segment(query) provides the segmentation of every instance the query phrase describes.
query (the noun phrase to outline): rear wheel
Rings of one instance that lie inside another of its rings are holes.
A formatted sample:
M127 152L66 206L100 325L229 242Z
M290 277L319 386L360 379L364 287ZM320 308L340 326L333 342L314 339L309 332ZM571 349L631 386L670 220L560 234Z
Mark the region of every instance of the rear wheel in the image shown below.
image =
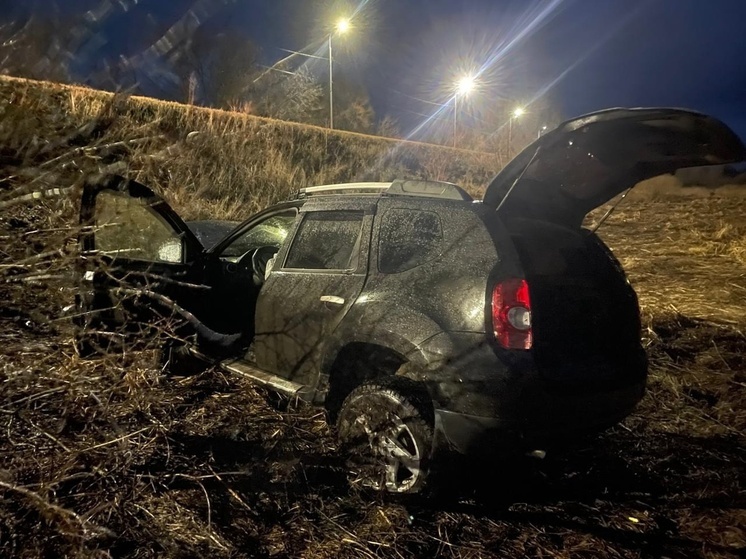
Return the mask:
M432 449L433 430L432 423L432 405L427 393L421 385L408 379L397 377L391 377L366 383L353 390L344 401L339 413L337 424L340 439L348 456L352 483L377 490L401 494L418 493L423 488L428 472Z

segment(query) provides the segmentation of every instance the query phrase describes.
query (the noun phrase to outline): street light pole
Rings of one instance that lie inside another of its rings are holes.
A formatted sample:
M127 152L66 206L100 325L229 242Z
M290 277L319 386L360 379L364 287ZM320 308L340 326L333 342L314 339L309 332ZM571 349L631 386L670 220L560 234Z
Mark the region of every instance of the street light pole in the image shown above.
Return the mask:
M335 31L341 35L349 31L351 27L350 20L343 18L338 20L334 28L330 33L328 39L329 78L329 125L330 129L334 129L333 98L333 62L332 39Z
M453 147L455 148L457 145L457 126L458 104L458 92L454 98L454 107L453 130Z
M454 105L453 128L453 146L456 147L457 143L457 130L458 108L458 101L460 96L465 96L472 92L477 84L476 83L476 76L467 75L460 78L455 84Z
M512 138L513 124L513 120L518 118L523 115L526 111L521 107L517 107L511 114L509 121L508 149L508 160L512 158Z
M332 46L332 33L330 33L328 40L329 75L329 117L330 129L334 129L333 106L333 69Z
M513 115L511 115L509 119L509 129L508 138L507 155L507 159L510 160L511 159L512 147L512 135L513 119Z

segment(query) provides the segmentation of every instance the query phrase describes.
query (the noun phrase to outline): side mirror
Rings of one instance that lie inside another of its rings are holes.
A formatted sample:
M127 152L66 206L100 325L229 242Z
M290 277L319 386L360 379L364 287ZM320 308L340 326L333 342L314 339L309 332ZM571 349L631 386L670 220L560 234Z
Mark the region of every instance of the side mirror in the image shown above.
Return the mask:
M276 261L277 256L276 252L268 261L265 268L264 278L265 282L268 278L273 268Z

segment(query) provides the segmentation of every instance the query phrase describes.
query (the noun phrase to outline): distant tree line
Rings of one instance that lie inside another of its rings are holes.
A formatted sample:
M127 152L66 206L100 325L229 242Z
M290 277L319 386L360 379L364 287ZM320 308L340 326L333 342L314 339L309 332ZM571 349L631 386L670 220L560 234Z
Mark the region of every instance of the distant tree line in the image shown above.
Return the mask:
M139 94L191 104L225 109L284 120L326 126L329 118L329 94L325 64L307 65L302 57L268 68L262 64L261 51L249 37L234 28L223 29L203 24L205 14L190 11L168 28L162 28L152 21L133 31L126 53L112 52L104 23L106 15L70 21L60 13L32 13L24 18L0 25L0 74L66 83L81 83L95 88ZM503 165L529 143L563 119L549 99L535 100L481 99L478 111L466 98L457 107L447 99L435 116L422 119L427 124L413 139L496 154ZM398 122L393 117L376 115L364 85L348 80L343 71L334 73L334 128L391 137L400 137ZM519 118L511 114L522 103L526 111ZM203 11L211 2L203 0L194 4ZM119 0L121 5L135 0Z

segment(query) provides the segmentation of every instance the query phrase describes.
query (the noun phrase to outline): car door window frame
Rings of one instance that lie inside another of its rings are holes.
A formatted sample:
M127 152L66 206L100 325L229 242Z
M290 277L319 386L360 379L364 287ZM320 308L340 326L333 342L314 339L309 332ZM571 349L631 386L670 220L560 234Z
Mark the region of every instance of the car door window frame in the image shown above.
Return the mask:
M127 258L126 256L102 255L108 258L116 258L150 266L155 265L187 265L192 263L204 249L202 245L189 228L165 201L145 186L137 182L118 175L111 175L100 180L90 181L84 185L79 220L81 228L79 239L82 254L96 253L96 202L99 194L107 191L134 198L142 199L156 220L166 224L174 231L174 238L179 238L182 245L182 257L180 262L171 262L159 260L147 260Z
M363 251L364 244L363 240L370 231L370 227L366 220L366 212L364 208L357 207L343 208L315 209L301 212L301 218L294 230L292 238L289 243L286 243L287 250L282 255L282 265L278 268L274 269L278 271L301 273L354 273L367 265L367 250ZM359 214L360 218L358 235L349 258L357 257L353 266L342 268L310 268L288 267L288 262L291 252L306 221L309 215L321 215L331 213L342 213Z
M286 246L291 239L297 226L299 207L298 202L288 203L266 209L254 215L239 225L207 252L215 257L222 258L222 252L235 241L250 229L277 215L293 211L295 212L295 223L292 223L288 231L288 235L280 247L280 251Z
M260 220L254 219L244 227L240 227L230 234L230 238L220 242L220 250L216 252L216 256L221 259L238 259L248 252L255 250L264 246L275 246L273 245L262 245L248 249L237 255L225 255L225 251L256 228L263 225L268 221L275 217L287 214L290 219L286 237L281 241L277 247L278 251L288 242L295 225L293 221L297 219L298 215L297 207L290 207L280 210L274 211L262 217ZM292 218L289 217L292 212L293 214Z
M94 214L95 226L94 249L98 254L115 259L121 258L141 262L175 264L185 263L186 251L183 233L176 231L170 223L159 213L153 209L153 205L141 197L134 197L116 190L106 190L98 192L96 210ZM135 246L141 243L125 241L135 239L144 229L146 235L142 240L148 239L147 233L151 231L153 237L161 236L160 246ZM114 214L108 216L101 203L105 200L111 200ZM164 251L169 248L178 248L178 258L169 258ZM116 216L124 216L124 221L117 223ZM110 221L103 223L99 221L109 216ZM152 221L153 225L146 223Z

